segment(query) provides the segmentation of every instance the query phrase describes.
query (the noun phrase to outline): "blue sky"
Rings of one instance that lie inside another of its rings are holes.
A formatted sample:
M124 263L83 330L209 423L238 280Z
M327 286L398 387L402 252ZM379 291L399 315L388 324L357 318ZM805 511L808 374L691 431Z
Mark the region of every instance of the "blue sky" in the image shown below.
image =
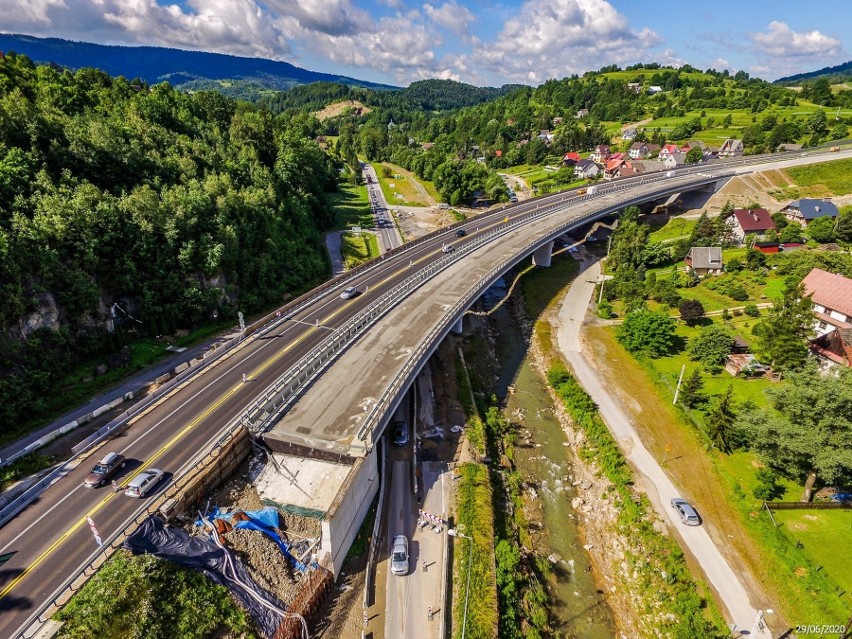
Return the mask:
M517 82L535 84L615 63L623 66L643 61L741 70L768 79L852 60L852 3L848 0L823 0L818 3L781 0L715 0L711 2L647 0L551 0L486 2L469 0L141 0L0 0L0 31L112 44L167 46L283 60L305 68L398 85L426 78L450 78L482 86Z

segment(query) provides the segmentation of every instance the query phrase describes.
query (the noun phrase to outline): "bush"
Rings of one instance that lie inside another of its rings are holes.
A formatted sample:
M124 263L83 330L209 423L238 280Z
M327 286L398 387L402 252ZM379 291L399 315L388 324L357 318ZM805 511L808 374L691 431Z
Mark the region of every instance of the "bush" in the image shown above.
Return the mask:
M742 285L738 283L733 283L728 289L727 295L736 301L746 301L749 299L749 295L746 289Z
M780 499L784 494L786 490L784 486L778 483L778 476L776 472L768 468L763 468L757 471L756 475L759 485L753 491L755 498L764 501L771 501Z
M702 328L697 336L690 339L688 350L690 359L700 361L707 371L715 372L721 369L731 351L734 339L725 327L716 324Z
M605 319L611 319L614 315L612 304L606 300L602 300L600 304L598 304L598 314L600 318Z
M634 354L658 357L668 354L672 350L675 322L664 313L645 310L629 312L624 322L618 329L617 338L627 350Z
M760 317L760 309L754 304L750 304L744 307L744 313L750 317Z
M731 272L737 272L742 271L744 267L742 262L739 258L734 258L729 261L725 267L725 270Z

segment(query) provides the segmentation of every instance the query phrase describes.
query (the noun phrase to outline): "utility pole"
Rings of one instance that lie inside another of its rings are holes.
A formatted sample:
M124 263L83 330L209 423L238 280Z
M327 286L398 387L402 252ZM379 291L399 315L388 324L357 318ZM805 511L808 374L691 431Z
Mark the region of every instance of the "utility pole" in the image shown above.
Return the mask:
M676 390L673 401L674 406L677 402L677 401L681 385L685 370L685 364L684 364L681 371Z

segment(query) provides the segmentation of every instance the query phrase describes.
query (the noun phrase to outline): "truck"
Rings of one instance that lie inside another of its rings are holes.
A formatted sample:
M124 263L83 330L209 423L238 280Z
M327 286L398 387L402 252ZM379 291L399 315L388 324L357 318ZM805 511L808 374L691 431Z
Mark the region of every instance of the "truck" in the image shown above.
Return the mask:
M674 176L674 171L667 171L665 175L665 177L669 178Z
M589 186L586 190L586 194L592 195L596 193L599 187L595 186Z

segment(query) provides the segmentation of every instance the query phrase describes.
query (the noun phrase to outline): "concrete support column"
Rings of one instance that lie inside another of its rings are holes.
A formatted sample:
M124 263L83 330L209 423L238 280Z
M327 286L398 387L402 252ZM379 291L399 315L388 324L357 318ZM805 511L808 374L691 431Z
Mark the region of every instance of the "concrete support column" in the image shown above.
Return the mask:
M533 253L533 265L541 267L551 267L552 250L554 245L554 241L550 241L539 248Z
M451 329L451 333L457 335L461 335L463 332L463 316L457 320Z

